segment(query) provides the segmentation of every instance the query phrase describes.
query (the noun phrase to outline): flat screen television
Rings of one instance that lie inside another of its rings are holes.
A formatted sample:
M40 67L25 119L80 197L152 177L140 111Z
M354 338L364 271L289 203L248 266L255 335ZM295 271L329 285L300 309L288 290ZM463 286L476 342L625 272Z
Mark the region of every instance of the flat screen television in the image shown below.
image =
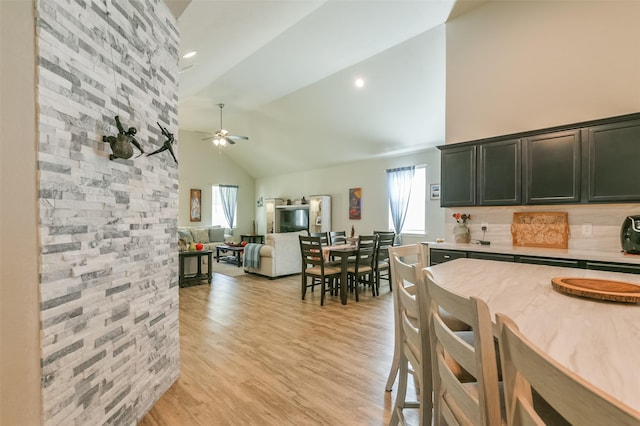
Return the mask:
M280 232L294 232L302 230L308 230L309 226L309 209L282 209L280 212Z

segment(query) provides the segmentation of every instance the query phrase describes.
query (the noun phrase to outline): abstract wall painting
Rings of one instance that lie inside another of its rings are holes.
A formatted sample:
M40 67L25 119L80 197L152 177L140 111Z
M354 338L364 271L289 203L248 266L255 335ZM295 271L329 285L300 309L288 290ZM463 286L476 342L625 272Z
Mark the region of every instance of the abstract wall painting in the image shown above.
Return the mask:
M362 191L361 188L350 188L349 191L349 219L354 220L361 220L361 195Z

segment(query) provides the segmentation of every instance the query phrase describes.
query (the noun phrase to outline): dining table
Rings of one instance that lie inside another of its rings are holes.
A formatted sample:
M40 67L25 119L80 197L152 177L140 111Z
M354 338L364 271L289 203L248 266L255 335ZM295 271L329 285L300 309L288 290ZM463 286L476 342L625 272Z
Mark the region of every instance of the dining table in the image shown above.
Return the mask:
M326 261L332 258L340 258L341 277L340 278L340 295L342 305L347 305L348 295L348 286L346 285L348 277L347 270L349 257L355 256L357 253L357 246L350 244L342 244L340 245L331 245L323 247L323 255Z
M640 275L583 269L462 258L426 268L432 275L437 284L449 290L467 297L475 296L488 304L495 327L495 314L502 313L510 317L528 339L560 364L619 401L640 412L640 304L605 301L571 295L554 289L551 281L555 278L584 278L610 280L640 285Z

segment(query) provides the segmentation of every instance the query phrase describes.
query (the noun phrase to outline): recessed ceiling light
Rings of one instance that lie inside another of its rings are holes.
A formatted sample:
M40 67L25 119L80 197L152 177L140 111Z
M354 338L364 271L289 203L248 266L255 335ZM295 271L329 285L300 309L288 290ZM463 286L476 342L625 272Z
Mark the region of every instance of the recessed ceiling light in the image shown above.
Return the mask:
M183 55L183 59L187 59L192 57L196 55L197 53L197 51L190 51Z
M359 88L360 88L364 87L365 83L364 79L360 78L357 78L355 81L355 86Z

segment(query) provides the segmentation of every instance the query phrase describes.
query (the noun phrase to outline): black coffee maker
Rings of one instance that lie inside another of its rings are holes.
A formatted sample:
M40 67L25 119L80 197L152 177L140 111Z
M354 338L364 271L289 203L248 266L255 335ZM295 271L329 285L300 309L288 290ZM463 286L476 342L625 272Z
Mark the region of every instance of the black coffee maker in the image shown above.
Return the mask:
M624 252L632 254L640 254L640 214L635 216L628 216L624 221L621 228L621 245Z

